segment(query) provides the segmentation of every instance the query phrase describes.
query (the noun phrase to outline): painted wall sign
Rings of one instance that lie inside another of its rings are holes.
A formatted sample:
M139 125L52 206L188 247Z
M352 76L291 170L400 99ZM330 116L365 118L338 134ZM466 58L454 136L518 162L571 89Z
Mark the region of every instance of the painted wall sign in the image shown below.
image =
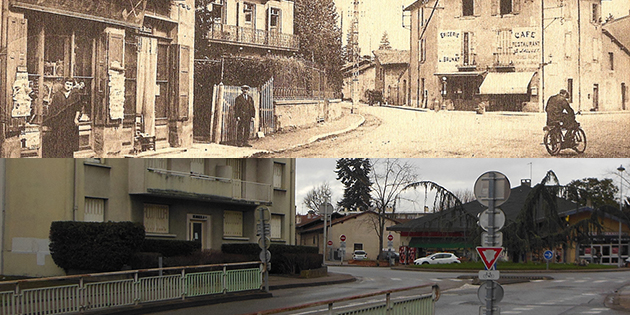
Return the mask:
M462 36L460 30L445 30L438 33L437 45L438 51L438 72L458 72L457 65L461 63L462 43Z
M535 28L514 28L512 31L512 42L511 44L514 64L518 68L538 68L541 58L541 42L539 29Z

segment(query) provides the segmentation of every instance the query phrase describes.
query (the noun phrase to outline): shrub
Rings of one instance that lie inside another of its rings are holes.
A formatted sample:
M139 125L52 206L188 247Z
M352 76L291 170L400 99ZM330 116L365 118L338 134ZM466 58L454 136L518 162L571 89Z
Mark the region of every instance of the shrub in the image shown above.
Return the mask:
M160 254L165 257L182 256L193 254L192 253L201 249L201 243L193 241L173 240L151 239L145 239L142 243L139 250L141 252L161 253Z
M50 252L55 264L67 271L71 269L88 270L100 272L120 270L129 261L131 256L143 241L145 233L143 225L130 222L110 222L104 223L64 221L56 221L51 224L50 233Z
M321 267L323 258L321 254L318 254L318 248L310 246L284 245L276 244L272 244L269 249L271 253L271 273L278 274L296 274L303 270L313 269ZM250 257L250 260L259 260L259 255L261 250L257 243L248 243L246 244L223 244L222 251L227 254L237 254L246 257Z

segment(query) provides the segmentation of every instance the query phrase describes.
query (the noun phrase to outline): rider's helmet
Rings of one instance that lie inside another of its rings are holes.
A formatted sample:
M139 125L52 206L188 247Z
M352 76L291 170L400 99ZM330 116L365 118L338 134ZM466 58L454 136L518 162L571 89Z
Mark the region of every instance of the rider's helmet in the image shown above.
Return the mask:
M570 96L567 90L565 89L561 89L558 94L561 95L566 98L570 98L568 97Z

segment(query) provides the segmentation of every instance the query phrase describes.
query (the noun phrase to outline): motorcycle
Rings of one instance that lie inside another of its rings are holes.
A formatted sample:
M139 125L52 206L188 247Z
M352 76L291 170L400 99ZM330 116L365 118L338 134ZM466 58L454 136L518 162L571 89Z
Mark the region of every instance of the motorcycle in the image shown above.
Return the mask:
M544 143L547 151L550 155L554 156L564 149L572 149L580 154L584 152L587 144L586 135L578 122L576 128L568 129L563 128L561 124L556 124L552 126L546 126L542 129L545 131L544 138Z

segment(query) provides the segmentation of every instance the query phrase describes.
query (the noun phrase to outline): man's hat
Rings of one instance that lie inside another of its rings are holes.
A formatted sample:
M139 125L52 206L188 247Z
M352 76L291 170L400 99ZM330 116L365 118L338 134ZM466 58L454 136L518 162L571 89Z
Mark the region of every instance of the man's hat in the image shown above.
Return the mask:
M251 88L247 85L242 85L241 89L244 90L248 90Z

